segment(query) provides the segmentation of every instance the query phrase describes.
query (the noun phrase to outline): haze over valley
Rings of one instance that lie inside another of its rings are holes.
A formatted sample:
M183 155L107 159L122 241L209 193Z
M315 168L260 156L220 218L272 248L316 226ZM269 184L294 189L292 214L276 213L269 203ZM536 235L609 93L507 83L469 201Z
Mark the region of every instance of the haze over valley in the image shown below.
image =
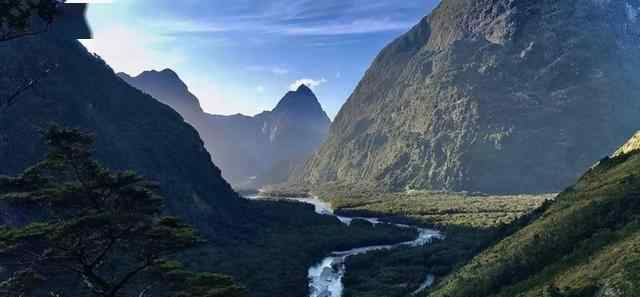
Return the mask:
M640 1L549 0L335 1L276 0L262 1L116 1L91 5L84 20L86 5L54 0L0 2L0 297L86 297L305 297L636 297L640 291ZM79 32L87 33L91 23L94 39L77 41Z

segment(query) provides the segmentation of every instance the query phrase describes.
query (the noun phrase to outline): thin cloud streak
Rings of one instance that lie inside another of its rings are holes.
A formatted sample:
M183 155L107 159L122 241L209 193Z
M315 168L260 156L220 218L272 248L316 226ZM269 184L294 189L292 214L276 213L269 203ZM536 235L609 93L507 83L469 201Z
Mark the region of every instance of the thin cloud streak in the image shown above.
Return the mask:
M244 22L218 24L202 22L173 21L169 22L170 26L165 23L155 23L151 27L162 28L166 28L165 34L170 35L196 33L217 33L240 32L252 32L264 34L270 34L290 36L327 36L348 35L403 31L409 29L415 23L410 21L397 21L389 19L378 20L365 18L350 21L336 22L328 22L309 24L275 24Z
M356 20L350 23L334 24L329 24L316 26L294 27L285 28L284 33L290 35L319 36L342 35L375 33L395 31L401 31L405 30L413 25L413 23L407 22L399 22L388 20L382 20L365 19L361 20Z

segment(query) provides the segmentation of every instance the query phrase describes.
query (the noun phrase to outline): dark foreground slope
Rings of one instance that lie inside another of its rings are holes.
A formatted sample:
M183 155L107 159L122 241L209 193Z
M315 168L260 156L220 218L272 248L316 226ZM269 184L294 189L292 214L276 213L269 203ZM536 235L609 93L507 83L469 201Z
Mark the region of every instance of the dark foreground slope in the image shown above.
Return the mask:
M589 170L577 183L560 194L555 201L547 204L541 216L532 223L483 252L469 263L436 287L429 296L436 297L469 297L502 296L507 297L524 296L589 297L598 296L617 297L640 296L640 152L636 151L603 160L595 167Z
M572 184L593 162L611 151L637 128L637 119L640 114L640 77L636 74L640 63L639 45L640 21L638 14L639 1L549 0L531 1L479 0L444 0L433 13L382 51L334 121L329 137L316 156L309 161L298 183L324 184L334 182L346 184L362 183L393 190L416 189L466 190L493 193L553 192Z
M215 163L222 169L224 177L237 188L259 187L263 185L285 182L294 167L301 166L310 155L315 152L326 138L331 121L326 114L312 90L303 85L298 89L287 93L273 110L264 112L252 117L239 114L227 116L206 114L202 109L198 100L190 91L174 71L167 69L161 71L146 71L135 77L122 73L117 74L129 84L149 94L161 102L173 108L198 130Z
M116 169L132 169L159 183L166 197L168 210L203 228L207 227L203 220L208 217L229 223L233 221L232 210L240 204L238 197L224 180L205 149L196 131L181 118L179 114L145 94L131 87L117 77L103 61L87 52L79 42L63 41L47 36L39 36L0 44L0 64L2 68L0 80L0 96L4 97L20 86L23 80L43 78L34 87L20 95L12 105L0 113L0 174L12 175L20 172L43 156L45 148L38 131L53 122L66 126L79 128L95 133L97 141L96 157L107 166ZM43 75L44 69L52 69L50 73Z

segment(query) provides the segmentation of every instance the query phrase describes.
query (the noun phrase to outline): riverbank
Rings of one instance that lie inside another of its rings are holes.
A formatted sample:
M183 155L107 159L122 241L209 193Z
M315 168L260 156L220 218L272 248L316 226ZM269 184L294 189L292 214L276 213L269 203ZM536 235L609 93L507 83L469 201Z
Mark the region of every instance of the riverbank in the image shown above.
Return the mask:
M328 186L320 188L307 188L299 186L278 186L265 189L260 191L260 195L270 197L315 197L330 204L336 215L383 218L391 222L416 224L423 227L441 230L463 229L468 228L489 230L510 224L541 206L545 201L553 199L557 194L490 195L478 193L468 193L421 191L413 191L390 193L370 191L366 189L335 186Z
M444 240L444 235L437 231L404 224L391 223L375 217L343 216L335 214L329 203L313 197L302 198L290 197L262 197L256 195L244 197L253 200L260 200L293 201L312 205L317 214L336 218L345 225L349 226L361 222L369 223L379 228L386 227L395 227L401 230L416 230L417 234L414 240L397 242L392 244L376 245L367 245L345 250L339 250L332 253L317 264L310 267L308 272L310 297L343 297L345 290L343 280L349 270L348 261L353 257L380 251L387 251L422 248L431 244L435 241ZM406 287L416 294L426 289L432 285L435 279L434 275L425 273L422 277L423 282Z
M348 226L333 217L315 214L313 207L299 203L268 201L248 201L238 216L247 215L247 221L251 224L215 225L215 229L220 238L212 237L202 248L193 250L181 260L191 268L200 271L214 271L232 276L245 287L250 288L249 297L268 297L272 296L291 297L306 296L309 292L307 274L310 266L317 264L318 260L337 250L346 250L361 246L390 244L415 239L416 232L389 226L375 226L365 221L358 221Z
M344 262L349 268L343 278L344 288L343 296L385 297L390 296L409 296L416 288L425 283L425 275L432 275L436 284L483 250L513 232L515 226L520 225L535 216L535 211L546 201L554 198L555 194L499 196L465 193L427 192L414 191L401 193L377 193L361 189L345 189L336 187L310 190L310 189L285 187L261 193L268 196L280 195L291 197L313 195L334 209L338 216L375 217L388 222L404 224L414 224L423 228L430 228L440 230L446 235L446 241L435 241L430 245L416 248L409 247L390 250L380 250L351 257Z

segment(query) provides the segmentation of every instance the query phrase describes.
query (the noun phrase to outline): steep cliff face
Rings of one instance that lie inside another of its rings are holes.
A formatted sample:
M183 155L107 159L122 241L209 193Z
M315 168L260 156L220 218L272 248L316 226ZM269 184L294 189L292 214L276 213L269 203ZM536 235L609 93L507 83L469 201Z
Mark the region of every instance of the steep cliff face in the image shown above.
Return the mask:
M288 92L273 110L256 115L255 119L260 126L260 136L267 145L271 159L266 165L266 173L257 180L261 184L272 184L285 182L296 167L303 165L305 160L313 154L320 146L327 136L331 121L323 109L314 93L306 85L301 85L297 90Z
M634 152L640 150L640 130L611 156L616 157Z
M638 128L640 81L638 74L640 39L639 1L571 0L567 1L445 0L436 9L409 32L392 43L381 52L333 123L328 139L294 182L317 184L333 182L349 184L361 183L393 190L416 189L468 190L497 193L558 191L571 184L596 160L606 155Z
M191 124L198 130L215 163L221 168L225 178L238 188L250 188L286 181L293 168L300 167L309 156L317 149L327 137L330 121L312 90L303 85L297 90L288 92L273 110L264 112L252 117L239 114L230 116L212 115L203 112L197 99L173 71L167 69L162 71L147 71L135 77L122 73L118 75L129 84L147 93L176 110Z
M322 108L315 94L307 87L303 85L296 90L287 93L273 110L264 112L252 117L239 115L229 116L210 116L209 125L212 137L209 143L215 160L221 164L224 173L228 170L230 181L239 187L259 187L263 185L279 183L286 181L291 171L298 166L302 166L307 158L313 154L326 138L331 121Z
M232 219L232 208L241 203L227 182L222 178L220 170L213 164L196 131L181 118L175 111L125 83L101 60L87 52L77 41L63 41L44 35L5 43L0 46L0 64L2 68L0 79L0 99L11 93L22 79L44 78L31 89L21 94L13 105L0 111L0 174L17 174L43 157L46 148L38 131L53 122L70 127L76 127L95 133L97 142L96 157L107 166L116 169L132 169L159 183L167 199L167 209L207 231L205 221L214 219L229 223ZM42 76L43 68L53 69L47 74Z

